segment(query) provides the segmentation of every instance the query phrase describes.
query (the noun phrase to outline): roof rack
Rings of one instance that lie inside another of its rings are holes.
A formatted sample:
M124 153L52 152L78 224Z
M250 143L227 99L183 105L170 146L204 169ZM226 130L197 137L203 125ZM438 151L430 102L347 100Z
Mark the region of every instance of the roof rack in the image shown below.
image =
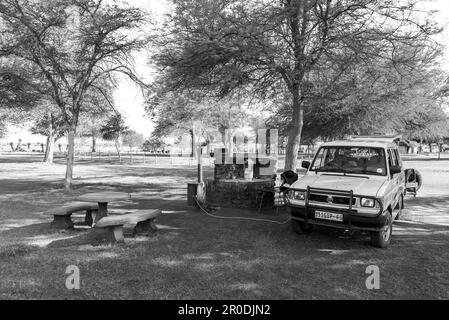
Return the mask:
M361 135L359 136L351 136L350 135L349 140L358 140L371 141L386 142L397 143L402 140L402 135Z

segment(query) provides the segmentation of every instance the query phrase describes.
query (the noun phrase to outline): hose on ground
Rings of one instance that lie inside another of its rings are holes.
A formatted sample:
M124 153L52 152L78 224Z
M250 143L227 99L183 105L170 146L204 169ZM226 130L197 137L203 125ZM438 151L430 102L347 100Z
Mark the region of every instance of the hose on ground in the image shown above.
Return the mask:
M257 218L241 217L228 217L215 215L208 212L204 208L198 200L196 196L194 196L195 201L199 208L208 216L215 218L221 219L238 220L242 220L260 222L266 222L280 225L284 225L291 221L291 218L283 222L273 220Z

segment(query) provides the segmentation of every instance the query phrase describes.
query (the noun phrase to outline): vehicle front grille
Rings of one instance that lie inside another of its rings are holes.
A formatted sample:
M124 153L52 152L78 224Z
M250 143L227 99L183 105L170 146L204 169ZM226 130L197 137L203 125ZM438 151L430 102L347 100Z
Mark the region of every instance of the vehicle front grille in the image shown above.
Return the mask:
M309 196L309 200L311 201L318 202L333 204L342 205L348 205L349 207L350 199L351 198L346 197L334 196L330 196L333 198L331 199L330 199L328 195L318 194L311 193ZM354 197L352 205L355 205L356 200ZM331 200L332 200L333 201L328 201Z

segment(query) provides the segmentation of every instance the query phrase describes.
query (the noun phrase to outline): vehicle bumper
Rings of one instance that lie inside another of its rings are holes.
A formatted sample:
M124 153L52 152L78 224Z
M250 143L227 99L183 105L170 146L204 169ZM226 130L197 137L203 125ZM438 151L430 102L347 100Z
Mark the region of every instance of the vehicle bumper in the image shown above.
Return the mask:
M375 216L360 215L355 209L351 211L338 209L325 209L318 207L309 206L308 210L304 207L288 204L287 209L291 217L291 219L308 223L308 224L334 228L348 230L355 230L374 231L376 232L381 231L385 224L386 220L386 212ZM343 222L337 222L319 219L315 219L315 212L317 210L343 214Z

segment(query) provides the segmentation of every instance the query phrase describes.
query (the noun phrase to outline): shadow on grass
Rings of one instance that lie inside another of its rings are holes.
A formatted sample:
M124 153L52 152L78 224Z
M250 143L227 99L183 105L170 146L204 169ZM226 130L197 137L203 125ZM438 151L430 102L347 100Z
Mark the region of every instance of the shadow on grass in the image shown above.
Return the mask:
M405 207L411 207L418 206L431 209L435 208L439 208L443 206L444 206L449 209L449 196L438 196L428 197L430 196L423 197L417 196L419 197L410 197L406 198L405 203Z
M437 225L439 224L449 226L449 214L448 210L449 206L449 196L445 196L441 197L422 197L410 198L406 199L405 205L405 209L403 210L402 219L421 222Z
M395 231L402 231L393 236L392 246L385 250L371 247L364 236L345 236L329 229L321 229L309 235L297 235L292 232L289 225L276 225L265 223L211 218L191 207L182 211L170 210L159 217L156 222L161 227L155 237L132 237L128 228L125 235L126 244L111 246L101 239L96 238L90 230L72 231L62 234L65 238L55 239L32 257L38 262L31 273L23 275L13 267L18 264L26 269L26 250L16 249L17 257L9 260L10 278L14 279L31 274L36 275L41 270L51 275L50 271L61 265L77 264L83 271L83 296L93 298L197 299L252 299L333 298L444 297L444 287L436 285L448 277L440 271L445 269L447 265L443 246L436 241L448 243L447 236L442 234L447 228L419 223L399 221L395 226ZM382 290L376 293L366 290L364 285L366 280L365 267L372 264L380 266L382 271ZM231 209L222 209L216 214L228 216L267 217L254 211ZM43 280L41 289L46 288L47 297L60 296L67 297L68 293L50 282ZM425 272L436 276L428 278L429 284L421 285L423 268L422 261L427 261ZM9 294L24 294L11 288ZM284 216L277 216L274 220L283 220ZM427 287L435 289L428 292Z
M44 179L46 180L38 179L33 179L25 178L23 179L1 179L2 183L0 190L2 194L8 193L9 194L18 194L25 193L29 191L43 191L55 189L63 189L63 184L62 179Z
M32 154L20 154L22 155L4 153L0 155L0 163L6 164L8 163L12 164L13 163L42 163L44 158L44 154L43 153L39 154L40 153Z

